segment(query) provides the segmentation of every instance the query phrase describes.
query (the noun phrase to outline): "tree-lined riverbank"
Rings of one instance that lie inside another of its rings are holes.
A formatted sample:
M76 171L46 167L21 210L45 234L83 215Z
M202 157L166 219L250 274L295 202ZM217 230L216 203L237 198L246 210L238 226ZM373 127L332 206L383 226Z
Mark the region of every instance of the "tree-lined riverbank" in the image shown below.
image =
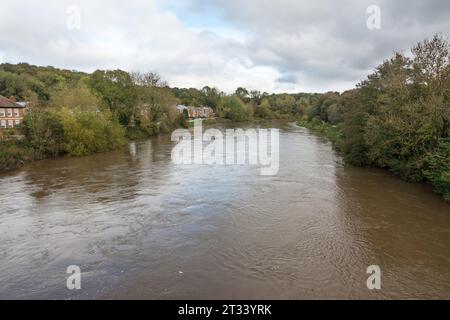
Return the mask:
M388 169L405 180L413 182L430 182L445 199L450 202L450 44L439 35L415 45L411 51L411 58L399 53L376 68L375 72L357 86L357 89L346 92L341 95L331 93L323 95L319 101L311 107L307 115L303 117L302 125L321 131L331 139L348 164L359 166L374 166Z

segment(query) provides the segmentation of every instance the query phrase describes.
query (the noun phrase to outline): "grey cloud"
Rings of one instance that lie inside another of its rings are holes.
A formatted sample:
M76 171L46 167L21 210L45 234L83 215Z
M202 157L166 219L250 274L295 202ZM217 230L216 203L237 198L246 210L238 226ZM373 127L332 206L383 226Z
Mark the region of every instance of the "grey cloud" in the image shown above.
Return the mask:
M325 0L319 1L286 1L255 0L243 2L236 0L213 0L217 7L224 12L225 17L240 28L248 30L252 37L249 54L256 64L268 65L286 74L295 72L302 73L305 77L318 84L322 81L324 86L337 80L348 81L352 79L356 82L362 79L366 73L392 54L395 50L405 51L415 43L438 32L446 33L450 28L450 2L444 0L420 1L395 1L383 0L377 1L381 10L382 30L370 31L366 26L367 15L366 8L375 3L371 0L353 1L348 0L340 1ZM264 55L257 54L264 51Z
M383 60L392 55L395 50L406 51L416 42L440 32L447 36L450 29L450 2L445 0L416 1L396 0L319 0L213 0L209 1L189 0L181 4L172 0L143 0L115 1L66 0L58 1L4 0L7 10L0 11L0 58L4 61L33 63L89 71L99 68L147 69L159 71L172 85L201 87L206 84L230 91L239 86L268 91L319 91L349 89L362 79ZM187 11L206 16L212 12L221 19L222 31L207 27L194 29L181 21ZM367 7L375 3L381 7L382 29L374 31L366 29ZM76 4L82 11L81 30L67 29L67 7ZM162 9L166 4L178 4L183 10Z

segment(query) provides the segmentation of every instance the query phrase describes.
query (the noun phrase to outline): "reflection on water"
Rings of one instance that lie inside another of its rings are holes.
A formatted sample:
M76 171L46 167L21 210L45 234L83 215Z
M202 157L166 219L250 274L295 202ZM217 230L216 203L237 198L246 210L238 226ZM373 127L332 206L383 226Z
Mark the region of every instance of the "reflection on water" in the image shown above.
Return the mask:
M270 123L263 126L280 127L280 172L274 177L261 176L257 167L241 166L176 166L171 163L171 136L160 136L144 142L134 143L119 151L80 158L65 158L31 163L21 170L0 177L0 298L154 298L245 298L450 298L450 207L426 186L405 183L381 170L345 167L327 141L291 124ZM374 263L382 268L382 290L374 292L366 288L366 268ZM79 265L82 270L82 291L70 291L65 288L68 265Z

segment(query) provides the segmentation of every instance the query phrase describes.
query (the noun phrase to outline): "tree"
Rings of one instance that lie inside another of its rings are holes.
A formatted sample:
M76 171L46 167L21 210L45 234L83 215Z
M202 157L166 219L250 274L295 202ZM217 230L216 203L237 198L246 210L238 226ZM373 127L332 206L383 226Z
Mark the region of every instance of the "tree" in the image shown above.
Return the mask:
M270 103L268 99L263 99L260 105L256 107L255 112L255 116L256 116L263 119L269 119L276 118L276 116L272 110L271 109Z
M92 92L87 85L81 81L75 86L66 86L62 89L55 92L52 96L50 100L50 104L54 107L65 107L69 109L83 111L98 111L104 109L104 103L94 94Z
M428 94L433 94L440 95L444 94L445 89L448 89L449 74L450 54L450 43L441 36L443 35L435 34L431 40L427 39L417 44L413 47L412 52L414 56L413 63L413 69L414 81L415 83L427 88Z
M252 90L251 92L250 90L250 100L254 102L256 105L260 105L261 104L263 99L267 96L267 93L261 93L261 92L256 90Z
M133 114L133 110L137 97L136 87L130 75L126 72L121 70L107 71L96 70L91 76L89 82L90 86L94 91L105 103L109 107L111 111L118 119L122 125L129 125L131 119Z
M218 107L219 113L222 117L238 122L249 120L252 118L252 114L251 110L248 105L244 104L242 100L235 96L227 96L221 98L220 102Z
M45 156L56 156L64 152L64 131L63 126L57 114L47 110L34 109L31 113L27 114L24 120L24 131L29 145L34 152L37 158Z
M450 199L449 153L450 109L450 44L439 35L435 35L431 40L426 39L412 48L412 57L410 58L398 53L378 66L373 74L359 84L357 89L344 93L340 98L337 105L328 106L328 120L330 121L335 111L342 110L343 120L343 134L341 144L345 159L352 164L363 165L369 164L387 168L411 182L427 180L433 183L438 191L444 194L445 199Z
M201 100L203 105L216 109L217 106L220 100L221 96L219 92L216 88L212 88L208 86L205 86L201 91L202 95L202 99Z
M141 72L137 71L131 73L131 76L135 85L145 87L165 87L167 86L167 82L163 80L159 74L155 72Z
M23 94L24 94L25 88L24 84L22 80L18 75L8 72L0 71L0 94L6 97L14 96L22 98Z
M246 103L249 102L249 94L248 90L242 87L238 87L235 92L235 95L239 98L244 102Z

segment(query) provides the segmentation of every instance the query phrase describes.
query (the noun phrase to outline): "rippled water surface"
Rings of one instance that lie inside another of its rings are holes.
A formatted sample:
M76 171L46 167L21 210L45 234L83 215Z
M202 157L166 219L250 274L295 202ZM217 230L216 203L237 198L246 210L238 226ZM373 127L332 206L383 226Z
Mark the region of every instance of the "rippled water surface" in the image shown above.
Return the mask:
M132 144L122 150L80 158L63 158L32 163L20 170L0 176L0 298L89 299L146 298L150 299L185 298L227 299L380 298L450 298L450 207L426 185L408 184L382 170L344 167L340 158L326 140L290 123L268 123L263 126L280 128L280 170L277 176L261 176L256 166L176 166L171 161L172 143L169 136L163 135L144 142ZM82 290L70 292L66 287L66 267L77 264L82 270ZM382 290L374 292L366 288L366 267L376 264L382 269Z

